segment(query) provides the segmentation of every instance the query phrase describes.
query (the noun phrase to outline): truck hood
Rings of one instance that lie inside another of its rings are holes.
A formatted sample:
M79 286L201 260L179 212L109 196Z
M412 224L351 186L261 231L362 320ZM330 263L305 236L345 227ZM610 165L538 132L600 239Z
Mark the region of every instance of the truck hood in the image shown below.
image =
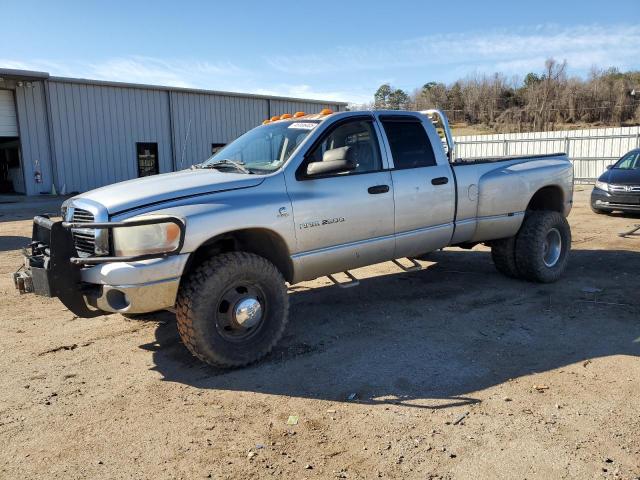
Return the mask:
M74 197L91 200L97 202L105 207L111 215L148 205L181 198L237 189L253 187L262 183L265 177L254 175L222 172L211 169L195 169L157 175L121 182L93 190Z
M605 172L600 178L599 180L609 183L613 184L624 185L640 185L640 169L627 170L619 169L610 169Z

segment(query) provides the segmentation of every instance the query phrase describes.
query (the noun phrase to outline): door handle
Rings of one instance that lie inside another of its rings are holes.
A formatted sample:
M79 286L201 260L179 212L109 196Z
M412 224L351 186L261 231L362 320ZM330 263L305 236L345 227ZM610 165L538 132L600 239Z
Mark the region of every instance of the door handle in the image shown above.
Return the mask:
M437 177L433 179L432 178L431 183L434 185L443 185L448 183L449 179L446 177Z
M390 188L389 187L388 185L375 185L377 186L372 186L368 188L368 193L371 194L380 194L388 192Z

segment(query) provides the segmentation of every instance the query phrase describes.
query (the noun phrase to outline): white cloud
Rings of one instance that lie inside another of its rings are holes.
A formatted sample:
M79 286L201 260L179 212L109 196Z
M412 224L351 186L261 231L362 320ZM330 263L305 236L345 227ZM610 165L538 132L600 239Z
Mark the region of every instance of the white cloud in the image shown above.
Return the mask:
M168 60L151 57L139 56L130 56L113 58L98 62L78 62L74 61L65 63L41 60L26 61L18 61L0 58L0 67L27 70L40 70L49 72L52 76L63 76L135 83L162 85L197 88L211 88L212 81L222 81L226 79L239 77L246 74L245 70L229 62L212 63L204 61L192 60Z
M88 63L76 62L62 63L37 60L26 62L0 59L0 67L28 70L40 70L49 72L52 76L62 76L146 84L164 85L177 87L210 89L324 100L366 102L370 96L368 90L358 92L326 89L317 89L308 84L291 84L278 82L267 87L260 79L261 72L248 70L228 62L213 63L193 60L169 60L140 56L130 56L109 59L99 62Z
M92 78L136 83L155 84L181 87L204 88L211 85L213 79L218 80L222 77L235 77L245 74L244 70L229 62L214 63L199 61L190 61L186 60L172 61L149 57L134 56L122 58L116 58L101 62L88 65L88 74Z
M290 75L318 75L338 72L438 66L444 68L464 64L471 70L475 69L496 71L502 68L505 73L526 73L522 70L541 69L545 58L554 57L560 60L566 59L573 70L585 70L595 64L605 67L613 65L623 68L638 67L638 51L640 47L640 26L601 26L597 25L566 27L546 25L535 27L483 32L434 35L400 41L382 42L365 46L344 46L329 52L295 56L275 56L265 59L274 68Z
M259 88L252 91L255 93L269 95L333 101L347 101L361 104L370 101L371 94L368 89L353 91L316 89L310 85L306 84L298 84L294 85L288 84L278 84L270 88Z

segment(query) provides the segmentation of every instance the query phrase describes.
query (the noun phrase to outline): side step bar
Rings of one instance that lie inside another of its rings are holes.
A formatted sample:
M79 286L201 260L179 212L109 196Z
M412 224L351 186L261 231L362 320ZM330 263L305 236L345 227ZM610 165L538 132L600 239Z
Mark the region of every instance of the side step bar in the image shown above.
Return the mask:
M358 279L354 275L347 271L343 272L351 281L346 282L341 282L336 279L332 274L326 276L336 285L341 288L348 288L358 286L360 283Z
M639 229L640 231L640 224L635 224L634 226L631 230L623 232L618 234L618 236L624 238L628 236L635 235L640 235L640 234L636 233Z
M349 271L344 271L343 274L349 278L350 281L342 282L337 279L331 274L326 275L333 283L335 285L341 288L349 288L354 287L360 285L360 281ZM413 265L409 266L405 266L396 259L391 260L394 264L406 272L410 272L422 270L422 265L412 258L406 258Z
M391 261L405 272L410 272L422 270L422 265L418 263L415 259L411 258L407 258L407 259L412 265L408 267L399 262L396 258Z

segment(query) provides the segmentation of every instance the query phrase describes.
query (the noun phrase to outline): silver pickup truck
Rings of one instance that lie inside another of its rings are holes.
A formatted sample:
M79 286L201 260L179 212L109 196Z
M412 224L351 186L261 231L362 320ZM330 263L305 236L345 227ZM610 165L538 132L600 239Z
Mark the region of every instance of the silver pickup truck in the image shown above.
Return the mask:
M19 291L57 297L80 318L114 312L133 314L167 309L175 311L181 340L195 356L212 365L227 367L246 365L265 356L282 336L288 317L287 285L326 276L341 286L355 286L358 280L350 270L380 262L394 261L404 269L420 267L414 259L446 246L470 247L482 243L490 246L496 268L508 276L536 282L554 282L566 268L572 237L566 217L572 207L573 168L564 154L457 162L446 117L440 112L379 111L329 112L308 115L301 112L274 117L235 140L206 161L187 170L118 183L73 197L63 204L61 221L45 216L35 217L32 242L25 251L25 266L13 277ZM339 281L333 274L345 271L348 281Z

